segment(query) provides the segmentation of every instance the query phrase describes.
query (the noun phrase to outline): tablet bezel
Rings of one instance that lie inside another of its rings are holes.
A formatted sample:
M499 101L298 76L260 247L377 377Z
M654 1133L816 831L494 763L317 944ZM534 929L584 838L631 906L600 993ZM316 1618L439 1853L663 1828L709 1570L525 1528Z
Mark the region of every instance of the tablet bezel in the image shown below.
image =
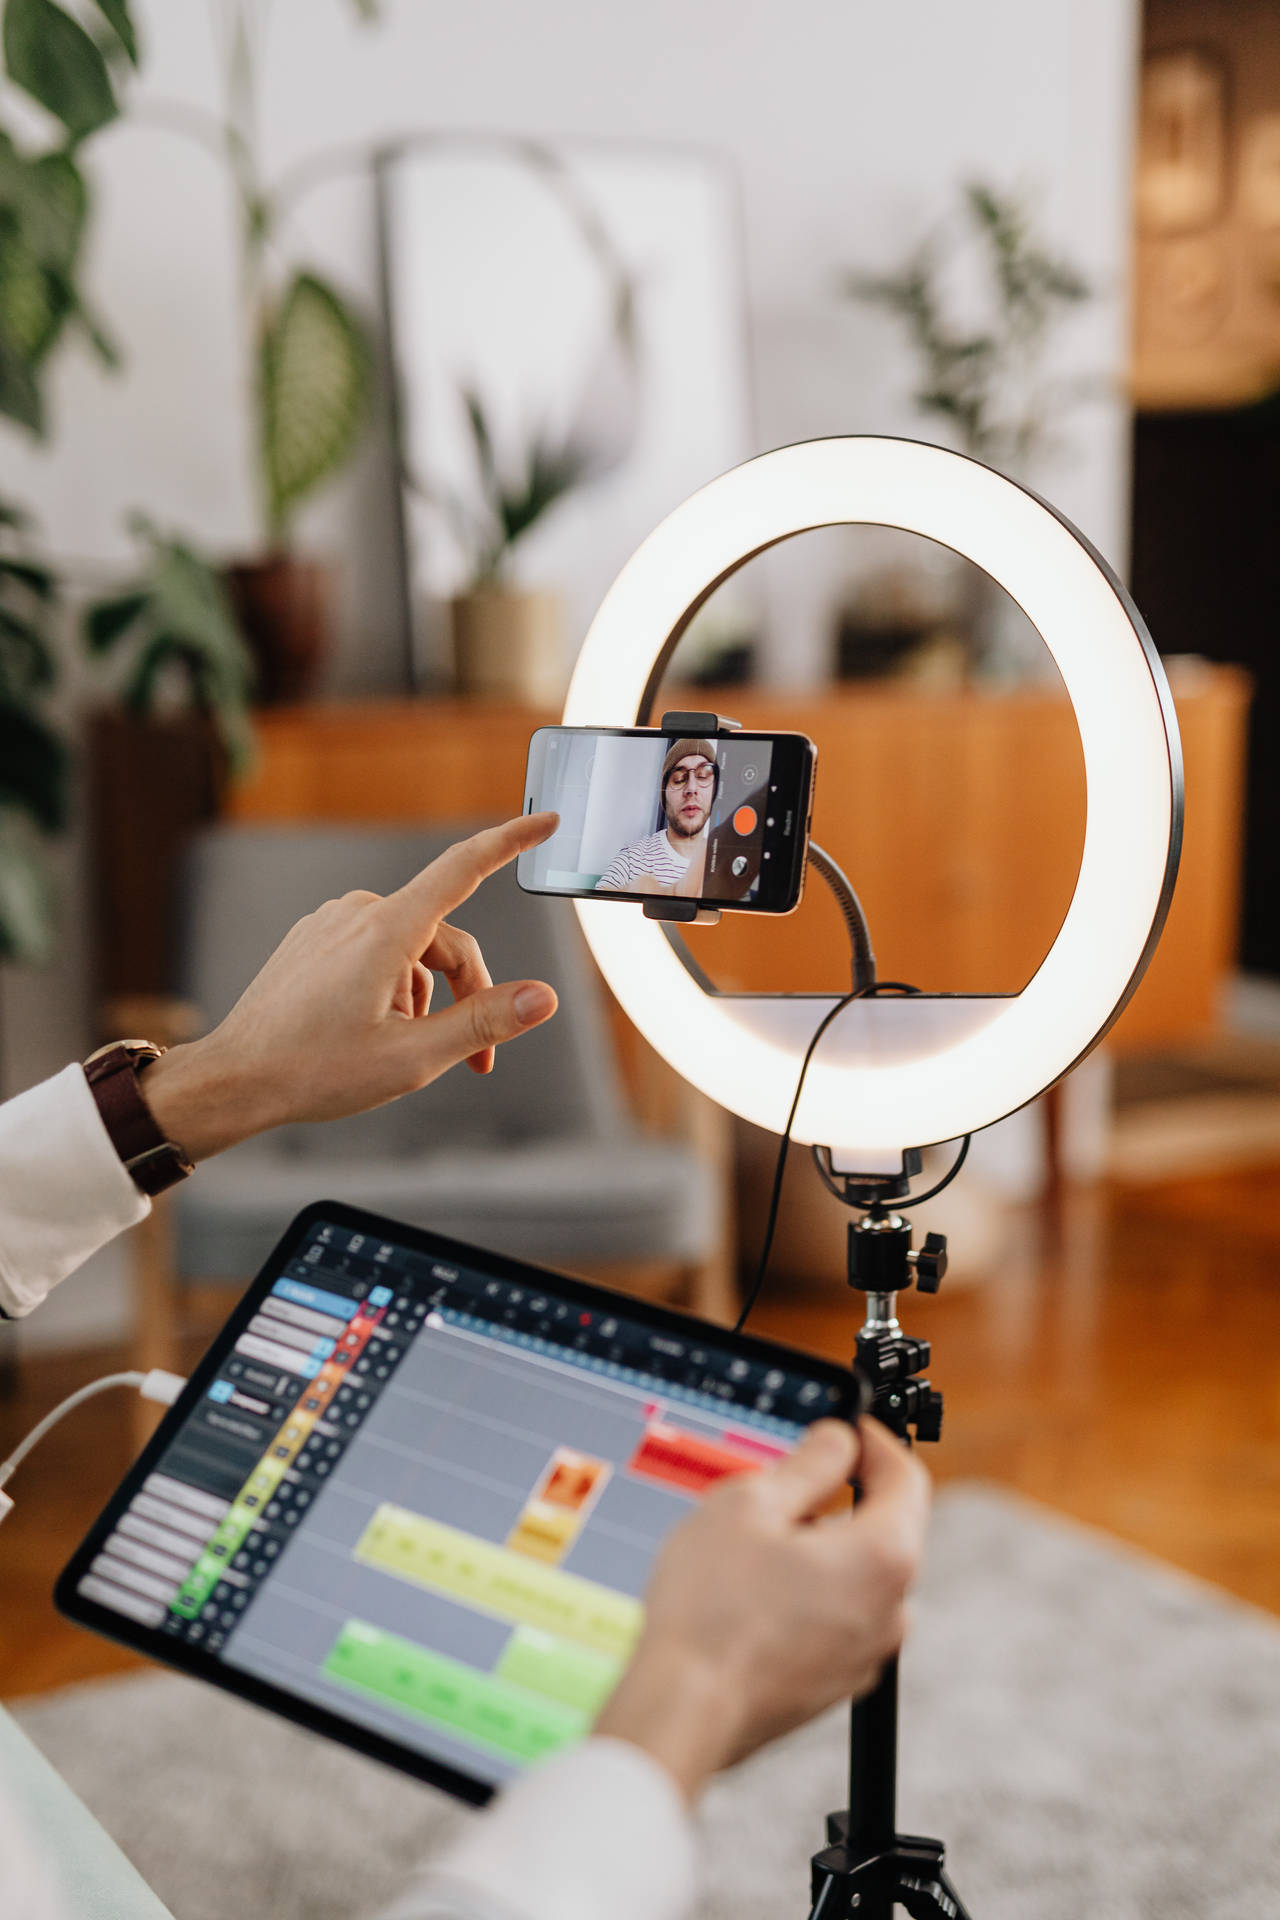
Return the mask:
M489 1273L495 1278L530 1284L581 1306L607 1311L686 1338L693 1328L704 1330L706 1340L750 1359L786 1367L840 1390L835 1417L852 1418L857 1402L853 1371L781 1343L733 1331L666 1307L461 1242L341 1202L314 1201L293 1220L187 1380L186 1385L73 1554L55 1585L54 1604L66 1618L171 1668L209 1682L291 1722L442 1789L475 1806L485 1805L498 1789L494 1784L393 1740L224 1662L206 1650L181 1643L78 1594L76 1590L111 1531L198 1402L291 1256L313 1226L325 1222L393 1242L451 1264Z

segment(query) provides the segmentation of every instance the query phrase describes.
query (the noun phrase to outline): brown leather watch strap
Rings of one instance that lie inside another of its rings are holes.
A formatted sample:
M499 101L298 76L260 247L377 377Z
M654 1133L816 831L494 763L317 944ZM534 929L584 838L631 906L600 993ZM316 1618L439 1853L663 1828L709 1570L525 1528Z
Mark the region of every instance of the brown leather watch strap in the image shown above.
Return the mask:
M83 1069L102 1118L117 1153L140 1191L154 1197L193 1172L193 1165L177 1144L166 1139L152 1114L139 1084L139 1069L159 1057L161 1049L145 1041L128 1040L102 1047L84 1062Z

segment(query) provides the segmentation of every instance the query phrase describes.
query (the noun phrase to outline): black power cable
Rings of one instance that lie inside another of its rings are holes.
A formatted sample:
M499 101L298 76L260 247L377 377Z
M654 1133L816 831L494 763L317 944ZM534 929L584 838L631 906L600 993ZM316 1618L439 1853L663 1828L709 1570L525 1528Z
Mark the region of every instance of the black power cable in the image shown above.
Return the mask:
M916 995L920 990L908 982L873 981L857 985L832 1005L817 1026L807 1046L778 1153L765 1232L756 1273L733 1330L741 1332L760 1294L774 1238L784 1174L791 1142L791 1134L809 1065L821 1039L837 1016L855 999L891 992ZM942 1180L921 1195L894 1202L895 1210L916 1206L933 1197L954 1179L967 1156L972 1135L966 1135L954 1163ZM815 1163L828 1188L843 1202L846 1198L819 1157L821 1149L815 1146L812 1150Z
M742 1330L759 1294L772 1246L776 1225L782 1184L791 1140L791 1133L809 1065L818 1044L832 1022L854 999L865 996L871 989L856 987L834 1003L815 1029L806 1050L779 1149L763 1245L755 1277L733 1329L735 1333Z

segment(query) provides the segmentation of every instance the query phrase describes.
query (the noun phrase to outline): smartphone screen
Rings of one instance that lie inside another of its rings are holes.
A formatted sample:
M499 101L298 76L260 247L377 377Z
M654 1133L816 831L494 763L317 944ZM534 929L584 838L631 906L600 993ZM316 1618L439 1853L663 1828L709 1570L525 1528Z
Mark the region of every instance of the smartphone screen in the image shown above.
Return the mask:
M555 809L561 823L548 842L518 857L517 878L528 891L640 901L657 894L692 899L710 907L777 913L792 911L802 891L815 755L812 742L800 734L737 733L697 738L650 730L542 728L531 737L524 810Z

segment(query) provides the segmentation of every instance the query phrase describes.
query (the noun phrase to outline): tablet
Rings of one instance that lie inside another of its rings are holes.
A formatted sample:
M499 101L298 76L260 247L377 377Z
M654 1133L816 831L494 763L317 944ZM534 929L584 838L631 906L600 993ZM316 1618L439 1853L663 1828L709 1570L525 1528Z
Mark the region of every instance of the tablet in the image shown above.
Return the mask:
M635 1645L654 1557L671 1528L725 1475L757 1469L788 1451L817 1416L855 1414L853 1375L827 1362L335 1203L316 1203L296 1218L59 1580L55 1601L67 1617L479 1804L523 1767L584 1737Z

